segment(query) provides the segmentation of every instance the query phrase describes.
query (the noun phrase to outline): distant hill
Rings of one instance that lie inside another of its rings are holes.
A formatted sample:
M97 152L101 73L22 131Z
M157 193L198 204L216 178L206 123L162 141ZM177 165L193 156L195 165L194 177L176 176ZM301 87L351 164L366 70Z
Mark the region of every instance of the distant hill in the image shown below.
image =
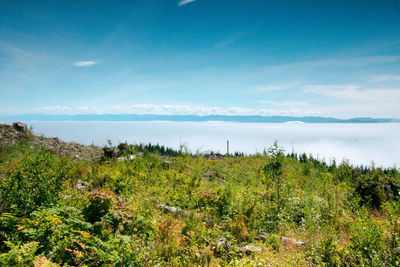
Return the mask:
M191 115L165 115L143 114L91 114L69 115L55 115L33 114L24 114L20 115L0 115L0 120L5 121L75 121L167 121L186 122L191 121L195 122L208 121L244 122L247 123L278 123L293 122L316 123L377 123L400 122L400 119L388 118L371 118L367 117L363 118L339 119L331 117L306 116L302 117L286 116L270 116L246 115L240 116L236 115L232 116L226 115L209 115L205 116Z

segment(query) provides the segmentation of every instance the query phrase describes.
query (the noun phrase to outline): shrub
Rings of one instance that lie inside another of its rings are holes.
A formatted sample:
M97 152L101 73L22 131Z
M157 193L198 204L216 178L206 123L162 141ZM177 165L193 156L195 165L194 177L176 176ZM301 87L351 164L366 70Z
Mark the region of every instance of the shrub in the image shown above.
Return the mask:
M36 252L39 247L39 243L37 242L30 242L22 245L18 244L14 244L10 242L6 242L10 249L7 253L0 254L0 265L3 266L27 266L31 264L33 260L38 259L35 255Z
M279 148L278 144L276 140L273 145L268 150L268 154L270 158L269 162L264 166L264 170L266 178L273 183L274 188L276 196L277 212L279 212L281 208L282 202L281 196L283 187L283 176L282 178L283 169L284 151L280 146ZM267 183L268 185L268 180Z
M308 258L314 265L331 266L342 266L342 252L339 248L338 244L333 237L330 237L321 241L319 244L313 245L307 253L308 254Z
M52 153L42 148L25 151L19 159L9 162L5 169L5 178L0 180L0 205L5 211L14 212L19 215L27 215L39 207L44 206L50 206L55 204L59 198L59 194L63 188L63 183L68 177L68 172L71 165L67 159L57 157Z
M385 262L386 252L386 248L384 242L384 235L382 230L378 223L374 222L368 217L353 224L351 234L350 255L355 264L365 266L383 266Z
M230 230L233 236L240 242L241 242L245 241L248 237L249 233L246 224L245 220L246 218L244 215L240 214L238 215L237 215L235 219L230 225Z
M385 184L389 183L388 178L381 174L378 168L371 174L367 174L357 177L356 182L356 191L362 200L362 204L366 204L371 206L375 208L379 208L388 198L385 189Z
M108 213L112 205L113 192L109 191L95 191L91 193L90 197L90 201L89 205L84 208L83 213L87 221L93 223L97 221L100 221L101 218Z

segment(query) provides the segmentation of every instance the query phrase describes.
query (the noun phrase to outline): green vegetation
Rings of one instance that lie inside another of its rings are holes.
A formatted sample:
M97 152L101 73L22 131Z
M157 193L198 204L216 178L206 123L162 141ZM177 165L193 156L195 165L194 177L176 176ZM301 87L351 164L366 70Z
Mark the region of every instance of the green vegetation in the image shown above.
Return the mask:
M0 146L0 266L277 266L304 266L308 265L327 266L398 266L400 262L400 201L399 193L400 173L396 168L354 167L347 162L327 164L306 155L288 155L275 143L263 154L248 156L192 155L160 146L119 144L118 149L110 145L104 149L105 156L100 160L79 159L55 152L46 147L32 146L27 138L9 146ZM134 160L127 157L131 153L135 154Z

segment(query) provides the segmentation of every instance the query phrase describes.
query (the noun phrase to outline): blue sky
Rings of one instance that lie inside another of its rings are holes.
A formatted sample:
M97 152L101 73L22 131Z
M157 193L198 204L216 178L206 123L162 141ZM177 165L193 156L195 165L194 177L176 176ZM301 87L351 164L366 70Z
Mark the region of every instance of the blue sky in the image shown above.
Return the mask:
M344 118L365 116L374 117L400 117L400 3L393 0L312 0L270 0L225 1L221 0L142 0L124 1L98 0L38 1L0 0L0 114L42 113L49 114L133 113L166 114L288 115L297 116L311 115Z

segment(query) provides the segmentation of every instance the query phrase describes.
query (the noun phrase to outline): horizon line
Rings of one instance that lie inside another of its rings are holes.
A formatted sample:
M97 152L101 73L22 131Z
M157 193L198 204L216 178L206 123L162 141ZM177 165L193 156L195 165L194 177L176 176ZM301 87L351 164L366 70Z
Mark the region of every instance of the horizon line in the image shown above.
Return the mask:
M217 121L240 122L249 122L280 123L297 121L307 123L379 123L400 122L400 119L389 117L362 117L342 118L319 116L312 115L304 116L276 115L263 115L245 114L239 115L217 114L209 114L205 115L199 114L144 114L131 114L127 113L117 114L54 114L32 113L27 113L25 114L20 114L10 115L0 114L0 120L13 121L21 120L24 121L183 121L199 121ZM215 120L215 118L219 118L219 120Z

